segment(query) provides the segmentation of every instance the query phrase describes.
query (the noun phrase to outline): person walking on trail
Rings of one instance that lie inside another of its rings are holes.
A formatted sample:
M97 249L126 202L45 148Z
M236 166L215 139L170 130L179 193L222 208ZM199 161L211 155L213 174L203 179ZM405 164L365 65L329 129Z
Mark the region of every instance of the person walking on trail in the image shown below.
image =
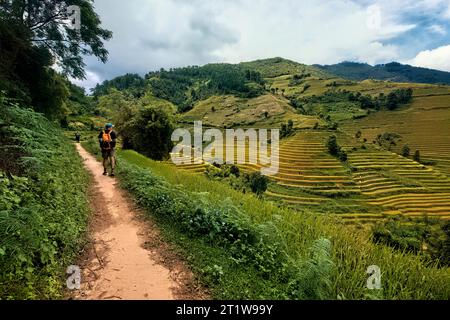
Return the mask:
M116 175L114 173L116 161L115 156L115 149L116 145L117 135L113 129L113 125L110 123L108 123L99 135L98 137L102 153L104 170L103 175L108 175L107 168L109 163L111 167L110 176L113 177Z
M81 136L79 132L76 132L75 135L75 139L77 143L80 143Z

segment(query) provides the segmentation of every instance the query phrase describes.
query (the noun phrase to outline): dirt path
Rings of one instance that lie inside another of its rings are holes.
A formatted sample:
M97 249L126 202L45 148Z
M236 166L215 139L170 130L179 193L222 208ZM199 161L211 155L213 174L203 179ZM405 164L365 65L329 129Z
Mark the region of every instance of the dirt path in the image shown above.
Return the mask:
M157 228L149 221L143 221L143 215L132 203L125 192L117 186L115 179L102 175L103 169L101 164L77 143L77 150L84 160L85 165L92 175L94 183L91 192L91 203L95 214L91 221L90 234L90 244L86 247L80 266L82 270L82 287L73 298L78 299L149 299L153 300L184 299L201 299L203 295L200 290L192 283L192 275L178 258L167 249L167 244L162 243Z

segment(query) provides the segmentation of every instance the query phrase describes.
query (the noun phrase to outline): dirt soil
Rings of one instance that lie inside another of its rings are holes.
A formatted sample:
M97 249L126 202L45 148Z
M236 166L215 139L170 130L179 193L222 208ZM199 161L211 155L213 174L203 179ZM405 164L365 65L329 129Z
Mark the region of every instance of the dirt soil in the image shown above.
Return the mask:
M85 166L92 176L93 183L90 192L93 215L91 219L89 242L81 256L80 267L82 271L81 289L71 294L71 299L104 300L138 300L207 299L208 295L195 281L193 275L182 260L169 245L162 240L159 232L154 222L135 206L128 194L118 186L115 178L102 175L103 171L102 165L78 143L76 148L84 161Z

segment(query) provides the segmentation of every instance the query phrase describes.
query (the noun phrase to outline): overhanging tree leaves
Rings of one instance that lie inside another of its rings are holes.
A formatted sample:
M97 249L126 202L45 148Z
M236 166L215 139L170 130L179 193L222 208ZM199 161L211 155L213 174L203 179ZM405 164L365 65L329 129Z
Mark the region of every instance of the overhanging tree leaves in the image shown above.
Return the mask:
M105 29L101 28L101 22L99 17L95 12L93 6L93 1L89 0L0 0L0 19L11 26L20 27L28 31L27 40L39 47L44 47L50 51L58 64L60 65L64 73L75 78L85 78L83 56L93 55L99 58L102 62L106 62L108 57L108 52L104 47L103 42L108 40L112 37L112 33ZM72 30L67 22L68 22L70 15L67 8L73 5L79 6L81 13L81 26L80 30Z

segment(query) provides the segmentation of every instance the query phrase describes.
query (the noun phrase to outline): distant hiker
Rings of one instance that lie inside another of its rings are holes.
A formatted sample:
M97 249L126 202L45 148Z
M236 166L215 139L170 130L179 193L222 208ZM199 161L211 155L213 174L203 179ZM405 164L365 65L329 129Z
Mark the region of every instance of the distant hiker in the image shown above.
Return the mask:
M77 143L80 143L81 136L79 132L76 132L75 135L75 139Z
M103 175L108 175L107 170L108 160L111 166L111 171L110 176L114 178L115 161L116 163L115 154L115 150L117 135L113 129L113 124L109 123L105 125L105 129L101 131L98 137L100 145L102 151L103 163L104 170Z

